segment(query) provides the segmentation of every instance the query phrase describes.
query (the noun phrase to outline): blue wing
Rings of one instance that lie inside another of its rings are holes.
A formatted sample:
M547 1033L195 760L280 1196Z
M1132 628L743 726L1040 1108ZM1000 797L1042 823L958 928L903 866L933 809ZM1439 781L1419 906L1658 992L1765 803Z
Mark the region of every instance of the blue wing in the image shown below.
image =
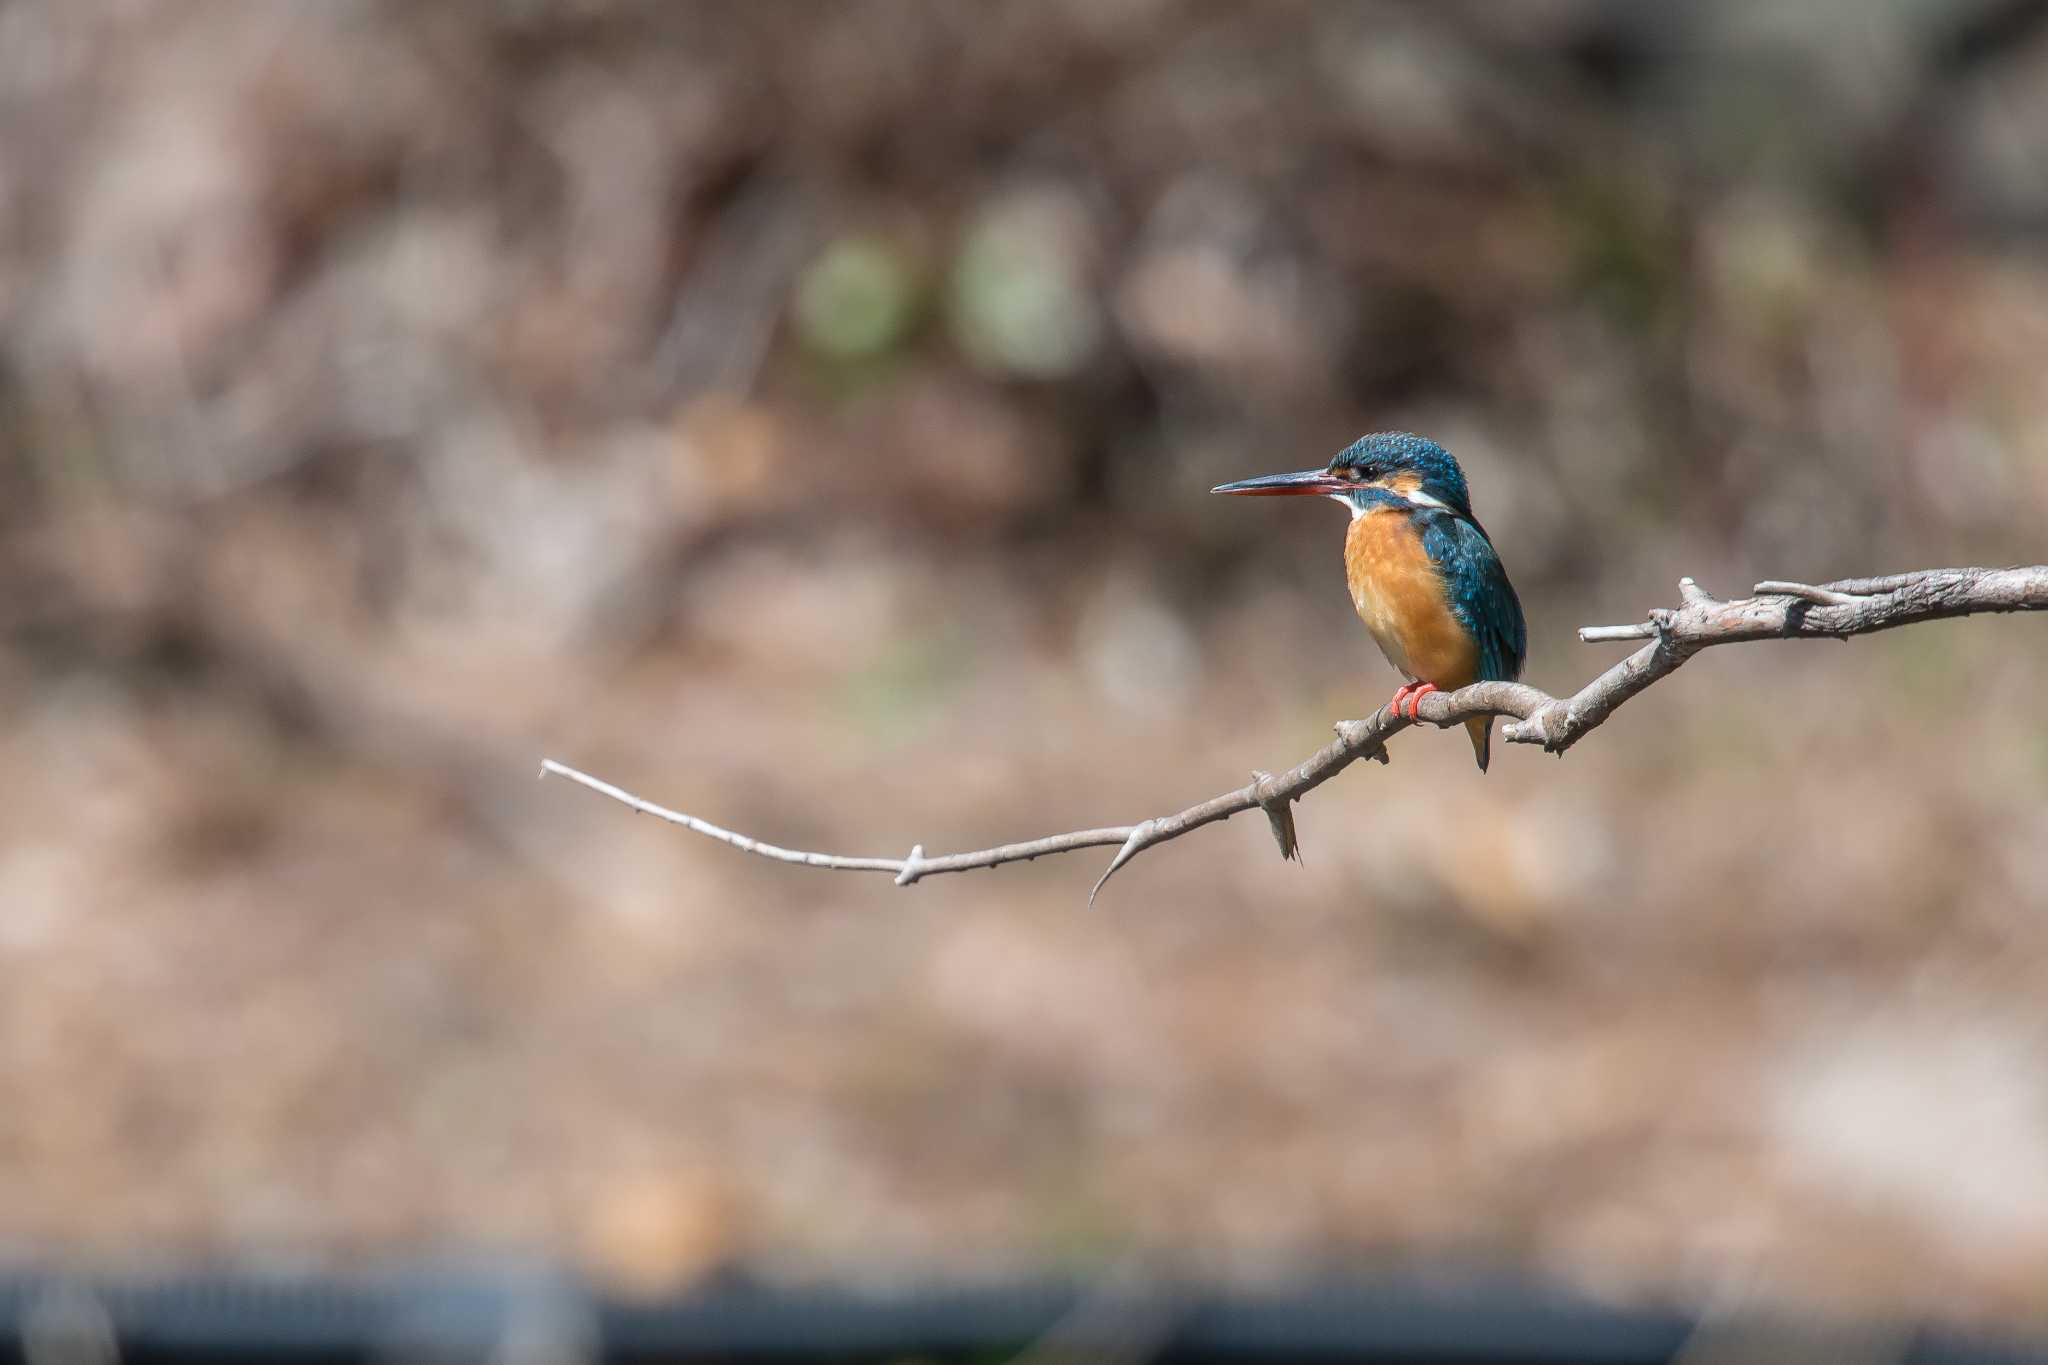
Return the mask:
M1526 627L1520 602L1489 539L1477 523L1443 509L1428 508L1415 513L1426 552L1444 579L1452 609L1479 644L1481 680L1513 680L1519 677L1526 655Z

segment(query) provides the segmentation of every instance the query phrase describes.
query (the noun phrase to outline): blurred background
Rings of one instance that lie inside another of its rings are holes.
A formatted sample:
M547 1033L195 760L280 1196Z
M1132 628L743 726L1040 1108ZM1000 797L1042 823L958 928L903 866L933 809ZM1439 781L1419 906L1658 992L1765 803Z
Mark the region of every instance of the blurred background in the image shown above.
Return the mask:
M2030 617L1938 624L1848 643L1714 650L1559 759L1504 745L1482 779L1461 734L1412 733L1299 808L1305 864L1281 864L1261 821L1235 820L1146 855L1087 907L1094 853L918 884L773 866L535 775L547 756L767 840L853 854L962 849L1171 811L1303 758L1397 682L1350 614L1335 507L1210 499L1219 480L1320 463L1364 430L1422 430L1455 451L1531 615L1531 682L1564 693L1621 655L1575 627L1640 620L1690 573L1709 587L2042 558L2048 481L2048 4L1987 0L1258 4L1178 0L670 4L658 0L18 0L0 5L0 1223L0 1258L43 1266L364 1269L434 1258L544 1260L626 1294L667 1294L726 1272L852 1285L1140 1272L1239 1287L1416 1266L1507 1273L1604 1301L2048 1328L2048 742L2033 701L2048 638Z

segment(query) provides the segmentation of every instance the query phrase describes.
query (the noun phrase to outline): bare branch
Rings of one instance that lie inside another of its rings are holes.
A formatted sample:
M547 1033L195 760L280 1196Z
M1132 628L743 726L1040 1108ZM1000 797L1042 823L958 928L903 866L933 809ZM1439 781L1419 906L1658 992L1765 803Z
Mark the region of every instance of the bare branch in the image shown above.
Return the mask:
M1419 720L1442 727L1485 715L1506 716L1502 739L1561 753L1603 722L1621 705L1673 671L1702 649L1735 642L1772 639L1842 638L1973 613L2048 610L2048 565L1998 569L1946 569L1812 585L1770 579L1757 585L1753 597L1724 601L1713 597L1688 578L1680 582L1681 607L1655 610L1643 624L1581 628L1584 641L1645 640L1645 644L1568 697L1558 698L1523 683L1484 682L1422 698ZM1387 761L1386 741L1413 723L1383 707L1369 718L1337 723L1336 740L1285 773L1256 773L1251 784L1173 814L1128 825L1079 831L972 852L927 857L919 844L905 858L851 857L780 848L655 804L554 760L543 761L541 775L558 774L644 813L765 858L829 869L888 872L904 887L930 875L993 867L1086 848L1116 846L1117 853L1089 896L1092 902L1108 879L1141 852L1254 808L1267 814L1284 857L1298 857L1290 805L1360 758Z
M1858 596L1869 596L1898 591L1932 578L1957 575L1973 575L1983 571L1971 569L1950 569L1946 570L1924 570L1880 577L1834 581L1821 586L1832 590Z
M1755 585L1752 591L1757 596L1788 596L1819 605L1851 605L1859 599L1856 595L1807 584L1778 580L1766 580Z

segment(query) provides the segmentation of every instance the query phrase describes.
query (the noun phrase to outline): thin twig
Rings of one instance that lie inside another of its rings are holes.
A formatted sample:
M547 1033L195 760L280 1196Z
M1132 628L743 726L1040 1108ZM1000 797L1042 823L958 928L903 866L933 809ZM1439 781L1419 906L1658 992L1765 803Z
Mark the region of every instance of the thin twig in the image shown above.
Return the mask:
M1707 647L1752 640L1838 638L1975 613L2048 610L2048 565L1998 569L1948 569L1813 585L1771 580L1758 584L1752 597L1725 601L1714 598L1689 578L1681 582L1682 607L1657 610L1642 624L1582 628L1579 637L1587 641L1643 640L1648 642L1568 697L1559 698L1520 682L1480 682L1448 693L1430 693L1419 702L1419 720L1442 727L1489 714L1506 717L1502 739L1561 753L1606 720L1616 709ZM1238 813L1258 809L1270 816L1284 856L1294 854L1289 806L1360 758L1387 759L1386 741L1413 723L1383 707L1368 719L1339 722L1336 740L1285 773L1256 775L1252 783L1179 812L1129 825L1079 831L977 851L926 857L920 844L906 858L850 857L781 848L665 808L551 759L540 770L568 778L634 809L766 858L837 870L888 872L903 886L926 876L989 867L1087 848L1113 846L1119 850L1091 893L1091 903L1108 879L1141 852Z
M637 812L685 827L693 832L731 845L744 851L779 861L840 870L903 872L908 861L882 858L852 857L787 849L752 838L646 800L602 780L552 760L543 760L540 775L557 774L628 806Z

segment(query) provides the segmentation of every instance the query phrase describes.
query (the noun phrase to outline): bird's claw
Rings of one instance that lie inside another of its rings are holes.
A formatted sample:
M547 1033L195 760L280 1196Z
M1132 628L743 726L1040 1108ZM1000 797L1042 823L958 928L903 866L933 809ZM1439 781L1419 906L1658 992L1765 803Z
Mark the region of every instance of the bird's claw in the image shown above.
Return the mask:
M1431 682L1407 683L1397 690L1388 706L1397 717L1413 721L1419 721L1419 704L1423 697L1441 690Z

